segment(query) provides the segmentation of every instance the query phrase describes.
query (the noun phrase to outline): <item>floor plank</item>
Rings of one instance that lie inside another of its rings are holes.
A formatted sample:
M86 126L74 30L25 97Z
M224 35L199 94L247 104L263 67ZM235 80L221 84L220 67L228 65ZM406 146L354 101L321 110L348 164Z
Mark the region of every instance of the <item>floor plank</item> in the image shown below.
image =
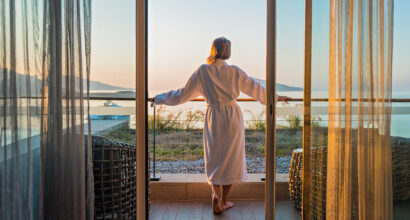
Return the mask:
M214 215L213 213L212 204L210 203L204 203L202 217L202 219L217 220L221 220L226 219L224 215Z
M189 208L186 207L186 205L181 206L180 204L181 207L179 208L176 219L181 220L188 220L189 218L189 210L190 212Z
M213 214L212 205L211 203L204 203L202 215L202 219L215 219Z
M150 219L177 220L193 219L216 220L220 220L231 219L236 220L240 219L247 220L261 220L265 219L264 201L234 201L235 206L219 215L214 215L212 211L212 207L211 203L185 202L153 202L151 206L151 212ZM300 212L294 209L290 202L281 201L276 203L276 219L301 219Z
M190 208L189 217L190 220L201 220L202 218L202 213L204 204L202 203L193 203L189 205L186 205Z
M164 212L166 208L167 204L165 203L151 203L150 214L150 219L155 220L162 220L163 218Z
M237 206L235 207L234 207L224 212L228 219L236 219L238 220L242 219L242 218L240 214L240 212Z
M251 210L254 214L256 220L261 220L265 219L265 206L264 201L252 201L254 202L250 202L249 204L250 212Z
M177 220L177 215L179 210L182 206L180 204L176 203L168 203L166 209L164 212L164 216L163 214L162 220Z
M275 216L277 220L297 219L301 219L301 215L300 211L298 211L293 207L292 202L288 201L282 201L280 202L276 202L276 207ZM287 208L290 207L291 207L291 209Z
M246 202L235 202L236 207L237 206L239 214L240 214L242 220L256 220L253 211L250 211L248 207L249 204Z

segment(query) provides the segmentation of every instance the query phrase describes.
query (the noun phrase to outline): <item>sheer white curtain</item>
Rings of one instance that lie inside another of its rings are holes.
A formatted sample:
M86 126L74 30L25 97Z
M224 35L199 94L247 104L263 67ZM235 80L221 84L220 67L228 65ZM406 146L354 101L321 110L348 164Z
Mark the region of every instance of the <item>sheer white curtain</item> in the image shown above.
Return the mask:
M91 147L84 134L88 130L87 121L89 75L90 71L91 0L0 0L0 143L0 219L93 219L93 189Z
M392 178L392 154L390 134L392 79L393 0L330 0L329 88L329 108L326 204L326 219L393 219Z

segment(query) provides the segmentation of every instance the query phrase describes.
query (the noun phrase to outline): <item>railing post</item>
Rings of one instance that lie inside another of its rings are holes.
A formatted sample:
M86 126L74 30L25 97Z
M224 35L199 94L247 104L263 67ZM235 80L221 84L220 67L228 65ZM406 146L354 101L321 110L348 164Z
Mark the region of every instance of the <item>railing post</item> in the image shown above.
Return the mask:
M154 102L151 105L152 108L153 106L153 112L154 110L153 117L153 174L150 178L151 181L159 181L160 179L160 175L156 176L156 106Z

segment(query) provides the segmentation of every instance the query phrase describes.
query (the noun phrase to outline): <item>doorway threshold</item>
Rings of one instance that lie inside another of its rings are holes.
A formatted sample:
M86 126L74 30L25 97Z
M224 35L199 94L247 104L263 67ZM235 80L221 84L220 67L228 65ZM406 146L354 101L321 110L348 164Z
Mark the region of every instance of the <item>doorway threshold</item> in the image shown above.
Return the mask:
M209 201L211 197L211 188L207 182L205 174L161 174L161 180L150 183L151 193L150 197L152 201ZM266 175L264 174L248 174L248 181L238 184L234 184L232 188L229 196L231 200L264 200L265 192L265 183L260 179ZM284 201L289 200L289 193L288 174L276 174L276 200Z

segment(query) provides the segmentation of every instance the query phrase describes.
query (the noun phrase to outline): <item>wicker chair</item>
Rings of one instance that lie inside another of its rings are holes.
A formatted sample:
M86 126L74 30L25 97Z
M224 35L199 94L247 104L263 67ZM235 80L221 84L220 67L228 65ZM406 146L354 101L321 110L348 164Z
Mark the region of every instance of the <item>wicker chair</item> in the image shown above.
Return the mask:
M392 143L392 158L393 180L393 199L396 201L404 201L410 199L410 143L406 142L397 141Z
M311 166L312 171L311 176L312 181L311 192L311 199L310 204L312 211L313 219L325 219L326 215L326 179L327 175L326 171L327 161L327 147L311 148ZM410 145L408 142L392 141L392 164L393 186L393 197L394 201L402 201L410 199ZM289 172L289 186L290 198L295 208L301 211L302 205L302 179L303 157L303 149L297 149L293 151ZM352 211L353 216L356 216L358 209L357 205L354 205ZM356 186L353 190L357 190ZM357 202L353 202L353 204L357 204ZM352 172L357 174L357 171ZM352 193L357 194L357 191Z
M327 158L326 156L327 152L327 148L323 147L321 148L316 148L312 149L311 154L312 174L311 172L312 184L311 191L312 195L310 203L312 210L313 219L325 219L326 213L325 214L326 200L326 170ZM293 204L296 209L301 210L302 208L302 180L303 158L303 149L297 149L293 151L289 172L289 186L290 198Z
M92 136L93 165L95 200L95 219L136 219L136 198L137 194L136 187L136 150L135 146L115 142L103 137Z

